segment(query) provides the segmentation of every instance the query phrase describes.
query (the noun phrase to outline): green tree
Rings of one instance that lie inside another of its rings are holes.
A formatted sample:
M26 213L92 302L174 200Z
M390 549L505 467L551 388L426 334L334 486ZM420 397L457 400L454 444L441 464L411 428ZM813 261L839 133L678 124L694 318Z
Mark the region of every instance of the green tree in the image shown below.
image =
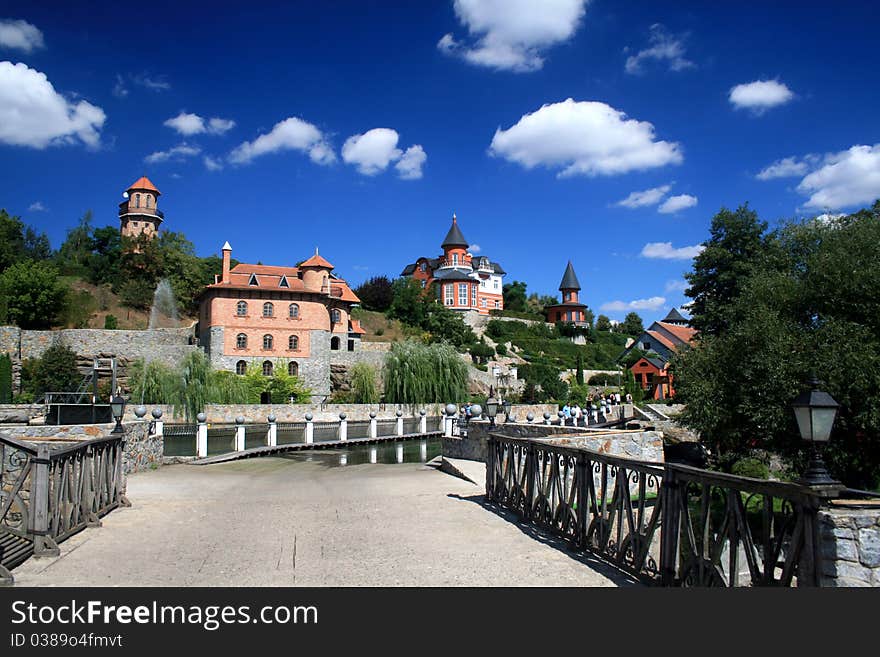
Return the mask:
M367 310L382 312L387 311L390 307L394 298L394 292L391 281L385 276L377 276L369 279L363 283L354 290L355 294L360 298L362 307Z
M767 254L764 236L768 224L759 220L758 215L745 204L733 211L723 208L712 218L709 239L703 243L703 250L694 258L692 271L684 275L690 287L684 293L692 299L690 324L704 335L714 335L722 332L738 319L729 314L733 302L739 295L743 284Z
M619 328L620 332L632 336L639 336L644 330L642 318L635 312L631 312L627 314Z
M23 388L36 397L46 392L65 392L76 391L82 382L83 377L77 369L77 354L67 346L55 344L45 350L40 358L30 360L23 370Z
M411 340L404 342L393 343L390 351L386 356L384 369L385 387L385 403L407 404L411 406L429 403L455 403L464 401L467 397L468 383L467 367L454 349L446 344L432 344L428 345Z
M582 354L578 352L576 360L576 370L575 377L576 383L580 386L584 385L583 366Z
M37 233L30 227L25 225L19 217L9 215L6 210L0 208L0 273L13 264L26 260L45 260L52 256L48 238L44 233Z
M12 363L9 354L4 353L0 355L0 403L5 404L11 403L13 390L12 385Z
M428 304L434 302L433 298L429 296L430 292L422 288L420 282L412 278L402 277L395 280L392 286L393 298L388 310L388 316L411 326L421 327L425 323L428 312Z
M524 312L528 310L526 291L527 285L525 282L517 281L504 284L502 289L504 309L512 311Z
M57 269L47 262L23 261L8 267L0 276L0 298L4 298L6 320L22 328L31 329L47 329L57 322L60 313L64 310L68 294L68 288L59 281Z
M104 329L110 330L114 330L118 328L118 321L115 315L109 314L105 316Z
M377 383L377 375L375 367L365 362L358 362L352 367L351 376L351 394L353 403L372 404L380 402L380 395Z
M762 258L738 285L738 292L730 302L712 307L716 317L737 319L719 323L720 330L702 335L694 347L680 352L672 361L677 395L687 405L680 419L695 430L721 454L744 455L758 447L785 456L796 470L803 466L803 447L790 405L795 396L804 389L812 369L824 381L823 386L841 405L829 448L829 466L839 479L858 489L880 485L880 304L880 255L875 247L880 241L880 202L873 207L832 222L809 221L788 223L767 237L768 258Z
M114 283L118 279L121 254L121 239L119 229L111 226L96 228L92 231L91 237L90 252L86 260L86 268L89 281L94 284Z
M600 314L596 321L595 327L597 331L610 331L612 328L612 326L609 318L603 314Z
M92 211L88 210L83 216L75 227L68 230L66 238L59 249L56 260L60 270L66 274L85 275L88 271L87 267L91 257L92 247Z

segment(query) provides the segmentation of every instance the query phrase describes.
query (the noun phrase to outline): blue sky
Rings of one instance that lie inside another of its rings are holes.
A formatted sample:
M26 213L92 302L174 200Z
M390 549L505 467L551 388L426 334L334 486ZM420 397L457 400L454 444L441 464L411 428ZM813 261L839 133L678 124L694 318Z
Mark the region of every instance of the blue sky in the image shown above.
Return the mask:
M685 300L680 284L716 210L747 202L772 224L784 218L858 209L880 195L880 91L873 3L755 2L701 3L669 2L447 0L434 2L345 2L264 4L152 2L137 11L125 3L89 3L88 13L74 3L0 2L0 205L49 235L55 248L85 210L93 209L96 225L117 224L116 209L124 188L144 173L161 189L167 229L183 231L206 256L229 240L238 260L292 265L317 247L353 285L379 273L393 277L419 255L436 255L454 211L467 238L508 271L507 280L527 280L529 292L555 293L568 258L574 262L589 307L619 320L633 307L649 322Z

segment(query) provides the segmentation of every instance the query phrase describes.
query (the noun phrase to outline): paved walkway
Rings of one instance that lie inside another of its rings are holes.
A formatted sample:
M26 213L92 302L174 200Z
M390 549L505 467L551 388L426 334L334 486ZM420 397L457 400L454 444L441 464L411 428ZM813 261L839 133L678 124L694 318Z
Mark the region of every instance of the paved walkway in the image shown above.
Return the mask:
M18 586L483 586L611 586L630 583L628 579L597 561L567 552L556 540L537 535L482 506L482 487L421 464L333 466L269 457L211 466L173 465L131 476L127 485L132 508L116 510L103 519L103 527L87 529L61 544L61 557L30 560L13 571Z

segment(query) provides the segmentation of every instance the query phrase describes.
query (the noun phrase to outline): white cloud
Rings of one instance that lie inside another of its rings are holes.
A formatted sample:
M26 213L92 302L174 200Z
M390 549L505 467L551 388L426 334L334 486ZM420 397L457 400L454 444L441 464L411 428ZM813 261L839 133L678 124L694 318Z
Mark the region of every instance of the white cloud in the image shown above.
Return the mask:
M20 50L26 53L29 53L36 49L44 48L45 44L42 32L35 26L23 20L0 19L0 47Z
M646 258L657 259L685 260L690 259L698 255L705 248L701 245L690 246L674 248L671 242L656 242L654 243L648 243L642 248L641 256Z
M658 310L664 306L666 302L665 298L660 296L656 296L648 299L639 299L627 302L618 300L605 303L600 307L600 311L611 312L648 311L654 311Z
M230 153L229 160L236 164L243 164L251 161L255 158L270 153L288 150L293 150L308 153L311 160L318 164L326 165L335 162L336 156L320 130L312 124L297 117L289 117L275 125L270 132L259 136L253 141L242 143Z
M401 179L407 180L422 179L422 167L427 160L427 156L421 145L414 145L406 150L395 166Z
M654 128L651 123L628 119L626 115L604 103L593 101L575 101L570 98L562 102L545 105L533 113L525 115L507 130L497 129L490 146L489 153L520 164L528 169L541 165L550 168L562 168L559 177L577 175L611 175L681 163L683 159L679 143L655 140Z
M683 292L690 286L687 282L683 280L671 280L666 283L664 290L666 293L677 292Z
M814 155L808 155L801 159L794 157L783 158L772 163L760 171L756 176L757 179L764 181L778 178L802 176L807 173L811 164L815 162L818 158Z
M362 134L353 135L346 140L341 151L343 161L356 167L359 173L369 176L373 176L385 171L392 162L396 162L395 166L401 179L410 180L422 178L422 167L428 156L420 145L411 146L405 152L397 148L399 134L395 130L388 128L374 128Z
M685 48L681 37L675 37L667 32L663 24L655 24L651 26L649 40L650 46L627 58L625 65L626 73L635 74L643 72L643 64L649 61L666 63L671 71L678 71L695 67L695 63L685 58Z
M616 205L633 209L647 206L656 205L671 189L671 185L663 185L663 186L652 188L644 191L632 192L624 199L616 203Z
M145 162L152 164L164 162L173 159L178 161L193 156L198 155L201 151L200 147L182 143L165 151L157 151L145 157Z
M785 84L775 80L763 80L736 85L729 91L729 100L736 109L748 109L757 114L761 114L768 109L787 103L794 98L794 94Z
M569 40L579 27L588 0L543 0L539 3L532 0L454 0L454 10L461 24L466 27L471 38L468 43L457 42L451 33L444 35L437 44L438 49L447 54L460 56L473 65L516 72L529 72L539 70L543 65L543 50Z
M469 252L473 254L478 254L481 250L481 246L477 244L473 244L468 247Z
M804 177L797 187L797 192L809 196L804 207L818 209L837 209L871 203L880 196L880 144L870 145L856 145L847 150L825 156L821 167Z
M182 111L176 116L165 121L163 125L173 129L183 136L189 136L206 133L217 135L223 134L235 126L235 121L215 117L208 120L194 113L187 113Z
M359 172L368 176L377 175L386 169L391 162L400 159L402 152L397 147L399 136L395 130L387 128L374 128L362 134L353 135L346 140L341 151L343 161L356 167Z
M211 157L206 155L203 159L204 164L206 168L210 171L217 171L222 169L223 165L222 161L218 158Z
M83 100L70 102L57 92L44 73L31 69L23 63L14 64L5 61L0 63L0 143L42 149L52 145L73 143L78 140L90 147L98 147L100 140L99 131L107 118L102 109Z
M670 197L662 204L658 207L658 212L666 214L676 213L681 210L696 206L698 202L697 197L685 194Z
M112 91L113 95L118 98L122 98L126 97L129 93L128 89L126 85L125 80L122 75L116 74L116 83Z
M143 74L130 76L132 81L136 84L152 91L166 91L171 89L171 85L165 80L163 76L153 77L145 73Z
M44 212L49 209L40 201L36 201L29 206L28 211L31 212Z

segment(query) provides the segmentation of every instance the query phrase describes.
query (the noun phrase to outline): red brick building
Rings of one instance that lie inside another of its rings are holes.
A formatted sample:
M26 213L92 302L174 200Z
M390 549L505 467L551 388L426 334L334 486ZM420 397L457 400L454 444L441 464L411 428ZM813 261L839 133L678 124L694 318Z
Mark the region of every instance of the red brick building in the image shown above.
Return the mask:
M158 199L161 193L147 177L143 176L133 183L123 194L125 199L119 206L120 232L122 237L136 238L143 234L152 240L157 236L160 225L164 219L164 214L158 208Z
M332 351L357 351L364 331L357 320L351 319L351 307L360 301L344 280L333 274L334 266L317 253L296 267L259 265L240 263L231 267L231 247L227 241L222 248L222 273L213 284L207 286L200 297L199 324L200 343L206 348L213 367L243 374L250 363L257 363L266 375L271 375L278 363L285 363L290 374L300 376L315 395L325 395L330 393L330 356Z
M654 399L664 399L674 396L674 378L669 366L669 362L674 353L683 346L691 344L696 339L696 330L687 326L688 321L674 307L663 320L652 323L644 332L625 349L618 360L623 360L635 349L648 353L629 368L643 389Z
M475 256L468 252L469 244L463 235L457 223L457 217L453 215L452 224L441 246L443 254L437 258L421 257L404 268L400 276L411 277L421 282L423 288L427 288L436 283L436 292L441 303L454 310L476 312L487 315L491 310L503 310L503 278L506 273L499 264L484 256Z
M579 292L581 288L571 262L569 261L558 289L562 294L562 303L546 307L547 322L551 323L562 322L567 322L579 325L587 325L585 313L587 306L579 302Z

